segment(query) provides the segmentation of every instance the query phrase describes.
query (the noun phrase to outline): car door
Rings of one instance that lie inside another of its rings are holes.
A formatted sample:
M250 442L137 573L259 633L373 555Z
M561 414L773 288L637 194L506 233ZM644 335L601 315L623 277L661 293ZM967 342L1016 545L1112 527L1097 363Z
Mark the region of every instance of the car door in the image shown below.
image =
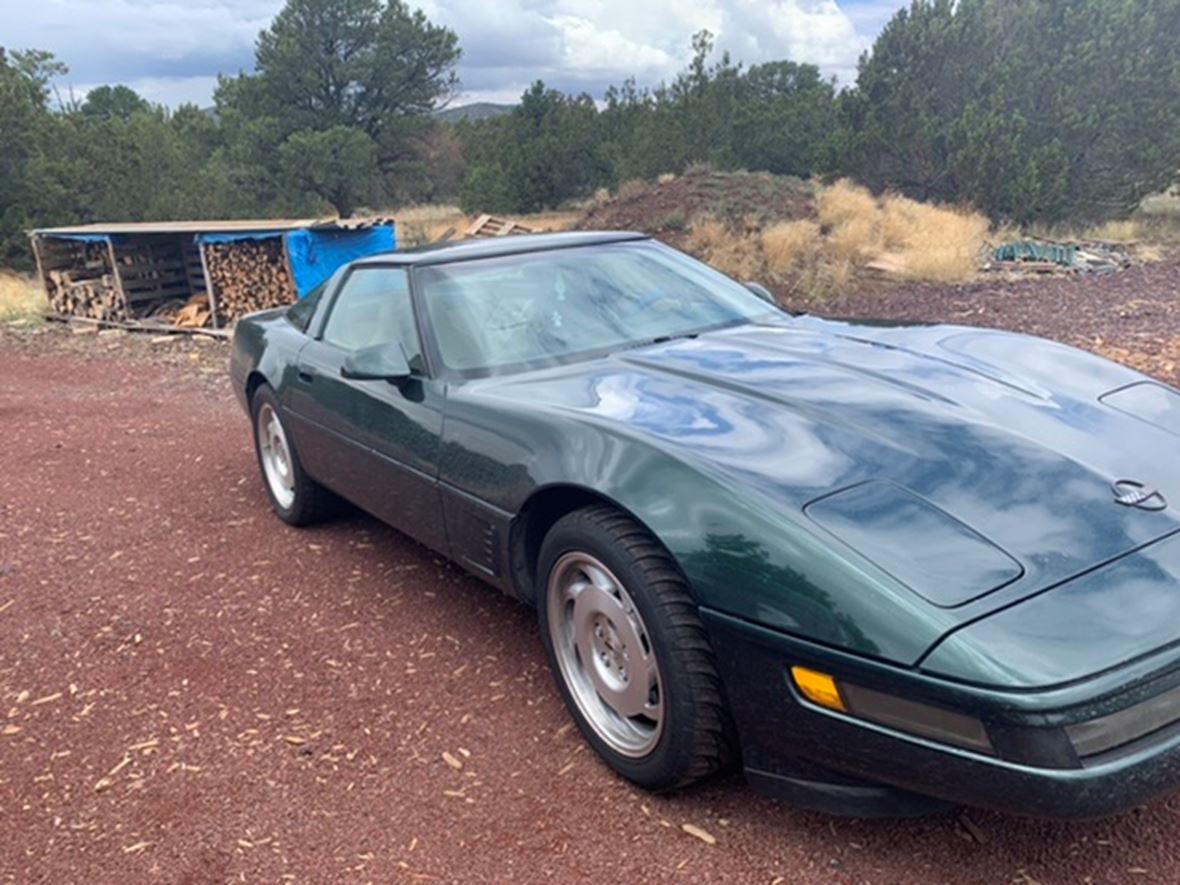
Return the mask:
M444 399L443 385L427 375L405 268L386 266L353 268L340 285L319 328L297 355L297 375L290 386L288 403L300 456L308 472L324 485L407 534L436 549L445 551L446 539L437 480ZM396 381L349 379L342 375L343 364L351 353L365 348L400 343L411 370L410 377Z

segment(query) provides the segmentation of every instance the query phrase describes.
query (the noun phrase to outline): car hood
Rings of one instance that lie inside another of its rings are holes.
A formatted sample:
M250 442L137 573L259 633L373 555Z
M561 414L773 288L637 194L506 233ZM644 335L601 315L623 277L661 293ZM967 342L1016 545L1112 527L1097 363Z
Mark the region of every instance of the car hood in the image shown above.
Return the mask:
M1170 507L1152 510L1116 504L1112 483L1130 478L1158 490L1166 501L1180 501L1180 473L1174 467L1178 438L1159 409L1133 414L1099 398L1145 379L1135 372L1077 350L1026 336L960 327L873 327L802 318L790 322L743 326L539 373L494 379L494 395L577 414L582 420L616 423L624 433L636 435L796 519L799 526L876 565L916 593L948 632L1116 559L1180 528L1180 515ZM1160 385L1159 396L1178 396Z

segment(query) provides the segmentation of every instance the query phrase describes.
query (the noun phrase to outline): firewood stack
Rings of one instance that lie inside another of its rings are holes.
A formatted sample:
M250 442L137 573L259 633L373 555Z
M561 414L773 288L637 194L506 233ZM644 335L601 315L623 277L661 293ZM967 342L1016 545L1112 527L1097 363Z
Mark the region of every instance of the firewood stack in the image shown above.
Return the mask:
M229 322L247 313L291 303L295 300L295 291L286 262L281 238L273 237L205 245L205 255L209 278L222 319Z
M125 320L124 307L111 269L106 245L102 243L86 243L80 261L70 271L50 270L47 275L49 301L55 312L65 315L83 317L105 321Z

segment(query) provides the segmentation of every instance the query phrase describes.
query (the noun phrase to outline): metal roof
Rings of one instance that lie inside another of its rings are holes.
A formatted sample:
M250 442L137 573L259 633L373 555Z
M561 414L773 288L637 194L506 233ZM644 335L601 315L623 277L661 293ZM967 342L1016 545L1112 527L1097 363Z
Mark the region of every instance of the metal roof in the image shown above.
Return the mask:
M283 232L304 229L331 230L353 230L368 229L393 223L393 217L369 217L344 219L334 218L231 220L199 220L140 222L102 222L74 226L34 229L32 233L39 236L81 236L176 234L231 233L264 233Z
M414 249L376 254L357 260L355 264L390 264L424 266L476 259L592 245L650 239L647 234L623 231L587 231L583 232L563 232L515 235L438 243Z

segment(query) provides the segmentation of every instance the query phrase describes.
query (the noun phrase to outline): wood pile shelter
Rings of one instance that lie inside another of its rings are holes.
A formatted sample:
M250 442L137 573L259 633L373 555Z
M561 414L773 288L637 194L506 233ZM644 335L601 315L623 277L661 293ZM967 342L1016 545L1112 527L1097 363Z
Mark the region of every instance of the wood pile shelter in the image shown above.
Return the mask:
M104 223L34 230L30 235L39 273L55 313L133 327L224 327L245 313L293 302L319 285L341 266L354 259L396 249L396 231L392 218L326 219Z

